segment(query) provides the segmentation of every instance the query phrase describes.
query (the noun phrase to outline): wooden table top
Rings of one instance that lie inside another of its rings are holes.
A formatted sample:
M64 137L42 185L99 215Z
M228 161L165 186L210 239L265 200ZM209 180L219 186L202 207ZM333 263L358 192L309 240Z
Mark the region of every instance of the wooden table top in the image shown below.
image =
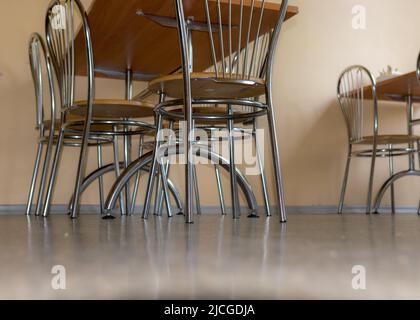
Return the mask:
M149 80L158 76L172 73L180 68L180 57L177 30L161 26L135 13L140 10L149 15L168 17L175 17L174 0L95 0L89 11L89 19L92 35L96 76L100 77L119 78L124 78L127 68L133 69L134 80ZM194 54L194 71L201 71L211 66L210 45L207 32L193 32ZM203 0L184 0L185 17L193 17L196 22L206 22ZM75 40L76 74L81 75L86 75L86 61L83 35L80 31ZM265 8L264 20L261 34L273 28L278 18L279 4L267 2ZM239 21L239 0L232 0L232 21ZM212 18L217 19L217 0L210 0L209 6ZM286 20L298 14L298 7L289 5ZM222 0L222 12L227 12L228 0ZM244 21L249 18L250 10L244 9ZM259 16L259 8L254 8L254 15L256 20ZM244 1L250 7L249 0ZM245 45L245 36L243 40Z
M378 100L387 101L406 101L407 96L411 96L415 101L420 101L420 85L417 79L416 73L415 71L394 77L383 81L377 82L377 92ZM372 98L371 91L371 87L365 87L365 98Z

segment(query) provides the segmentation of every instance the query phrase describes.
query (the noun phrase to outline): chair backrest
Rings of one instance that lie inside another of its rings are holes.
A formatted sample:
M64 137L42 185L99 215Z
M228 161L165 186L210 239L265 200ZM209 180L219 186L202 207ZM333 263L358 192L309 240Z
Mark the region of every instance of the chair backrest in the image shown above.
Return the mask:
M46 69L48 80L50 103L51 109L49 113L51 118L55 118L55 98L54 81L50 57L48 51L42 38L39 34L35 33L31 35L28 47L28 51L31 71L35 91L36 103L36 124L37 128L41 128L43 124L45 115L48 113L45 109L44 92L44 87L43 70Z
M283 0L280 8L279 15L274 28L269 30L262 28L266 14L266 0L200 0L204 2L205 12L207 23L213 69L217 78L246 80L251 78L265 78L270 56L274 55L275 47L279 33L274 31L279 31L285 19L287 8L288 0ZM232 12L235 7L235 12L239 12L237 15ZM216 6L216 10L210 10Z
M83 30L85 43L87 62L87 94L88 108L92 108L94 93L94 72L93 53L90 29L86 12L83 6L79 0L53 0L50 4L46 16L46 34L48 49L52 59L57 76L58 82L60 88L61 106L63 110L73 105L75 92L75 37L80 27L82 32Z
M40 35L35 33L31 35L28 48L29 58L32 77L35 91L36 105L36 127L40 128L44 120L44 100L43 95L44 87L42 69L42 62L46 56L46 50L45 45Z
M355 65L347 68L341 74L338 82L337 91L338 100L346 122L348 132L348 136L351 143L361 141L366 134L371 135L372 131L366 124L372 117L373 121L373 128L374 144L378 133L378 106L376 90L376 81L370 71L364 67L359 65Z

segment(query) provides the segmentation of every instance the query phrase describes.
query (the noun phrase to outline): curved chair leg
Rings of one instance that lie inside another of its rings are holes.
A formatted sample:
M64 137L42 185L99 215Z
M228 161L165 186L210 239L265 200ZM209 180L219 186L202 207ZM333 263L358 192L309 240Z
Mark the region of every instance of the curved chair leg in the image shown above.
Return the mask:
M155 141L155 147L153 153L153 158L149 175L148 180L145 196L143 211L143 219L147 219L149 215L149 213L154 184L157 168L157 158L160 145L159 141L160 139L159 135L162 128L162 116L158 114L157 119L157 123L156 127L157 129Z
M389 154L389 169L390 177L392 177L394 173L394 163L392 154L391 149L392 151L392 145L390 145L388 146L390 151ZM391 209L393 214L397 213L396 212L395 201L395 195L394 184L392 184L390 188L391 196Z
M56 148L53 164L50 176L47 192L44 209L43 210L43 216L46 217L48 216L50 209L51 202L55 185L58 168L61 158L62 151L63 145L64 134L64 130L60 130L60 132L57 143ZM42 199L39 200L42 201Z
M116 182L115 182L110 191L107 198L105 207L108 216L111 216L111 212L115 207L116 202L119 197L118 193L119 193L127 182L135 175L138 170L142 170L146 165L152 167L154 159L153 151L136 160L130 165L128 169L124 171ZM258 206L250 184L238 169L236 171L238 180L238 184L243 192L252 215L256 214L258 210ZM223 158L219 155L204 148L200 150L200 156L206 157L211 161L215 163L219 163L224 170L229 171L230 168L229 161ZM180 154L184 153L183 150L176 147L172 147L166 150L169 155ZM178 205L180 207L179 202Z
M341 192L339 205L338 210L338 214L342 214L344 205L345 195L347 187L348 179L350 168L351 161L352 157L352 147L350 144L348 148L349 149L348 153L346 166L343 180Z
M32 203L35 189L36 183L38 177L41 158L42 156L43 147L43 143L39 141L38 145L37 150L34 167L31 182L28 198L26 209L26 215L30 215L31 213L32 207Z
M257 160L259 168L264 201L267 216L270 217L272 216L271 212L269 196L268 194L266 178L265 173L263 160L262 160L260 144L257 134L256 130L257 128L256 123L256 119L254 119L253 122L253 136L256 150Z
M273 106L269 104L267 112L270 134L272 153L275 174L276 192L279 214L280 212L280 221L283 223L287 222L287 218L285 204L283 183L281 169L280 153L277 135L275 117L273 109ZM271 101L270 97L267 101Z
M233 218L237 220L240 216L239 199L237 191L236 169L235 160L235 152L234 129L234 120L228 120L229 150L230 175L230 179L232 210ZM233 113L231 106L228 106L229 115L232 115Z
M385 194L388 188L390 188L392 184L399 180L400 179L409 176L420 176L420 171L416 171L406 170L408 171L403 171L396 174L389 178L383 185L379 191L375 201L375 207L374 205L375 212L378 212L380 205Z
M371 167L369 181L368 192L367 203L366 212L367 214L371 214L372 210L372 195L373 191L374 175L375 171L376 155L376 146L374 146L373 155L372 153Z

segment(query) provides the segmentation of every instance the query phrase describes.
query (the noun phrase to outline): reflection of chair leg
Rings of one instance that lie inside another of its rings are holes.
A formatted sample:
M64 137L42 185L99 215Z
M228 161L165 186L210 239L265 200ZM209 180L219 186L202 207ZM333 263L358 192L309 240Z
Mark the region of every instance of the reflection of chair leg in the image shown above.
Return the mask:
M230 178L231 194L232 210L233 218L238 219L240 215L239 200L237 189L236 171L235 158L234 124L234 120L228 120L228 132L229 148ZM229 108L229 116L233 114L231 105Z
M62 152L64 135L64 131L60 129L60 132L57 143L56 148L53 164L50 176L47 192L44 209L43 210L43 215L44 217L48 216L50 210L50 206L52 198L54 188L59 164ZM42 202L42 198L38 200Z
M394 165L392 151L392 145L389 145L388 147L390 151L389 152L389 167L390 177L392 177L394 173ZM392 184L390 188L391 196L391 209L393 214L397 213L396 212L395 203L395 195L394 184Z
M101 175L98 179L99 196L100 206L100 210L101 214L104 214L104 189L103 178ZM98 144L97 149L97 160L98 168L100 168L103 166L102 155L102 146L100 143L100 141L97 141Z
M338 210L338 214L342 214L344 205L345 196L348 180L349 173L352 156L352 147L353 146L349 145L349 149L348 153L346 166L343 180L342 185L341 193L340 198L339 206Z
M115 166L115 172L117 180L120 175L120 166L118 165L119 163L119 154L118 137L116 134L113 139L114 162ZM120 195L120 211L121 215L126 215L125 197L125 193L123 191Z
M253 122L253 135L256 151L257 160L259 168L264 201L266 212L266 214L269 218L271 215L270 202L267 187L265 172L264 167L264 163L262 159L261 152L260 144L256 130L256 119L254 119Z
M153 191L154 182L157 169L157 160L159 148L160 144L159 143L160 137L159 137L161 129L162 129L162 116L158 114L157 123L157 127L156 125L157 130L155 140L155 146L153 154L153 158L149 175L146 191L143 212L143 219L147 219L149 215L150 206L151 202L151 199Z
M31 213L32 208L32 204L36 183L39 171L40 163L42 155L43 148L43 144L44 143L40 142L38 144L36 157L33 171L31 183L28 198L26 209L26 215L30 215Z

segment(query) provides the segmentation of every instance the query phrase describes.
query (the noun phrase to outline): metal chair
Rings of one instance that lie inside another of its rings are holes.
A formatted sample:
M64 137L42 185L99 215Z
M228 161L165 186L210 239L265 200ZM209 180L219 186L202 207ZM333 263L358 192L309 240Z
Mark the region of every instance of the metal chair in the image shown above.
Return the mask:
M35 162L26 209L26 214L30 215L32 212L33 198L35 194L36 183L39 175L39 170L42 166L41 180L39 184L38 198L36 204L35 214L40 215L42 208L42 202L48 170L48 165L50 161L53 146L57 142L61 124L59 120L55 119L56 113L56 106L54 82L54 75L51 58L43 40L39 34L35 33L31 35L29 43L29 58L32 76L34 85L36 102L36 128L39 132L38 145ZM48 79L48 88L50 108L49 112L45 109L44 92L44 87L43 70L45 67ZM64 145L69 146L80 146L80 136L74 135L66 134L64 138ZM99 166L102 166L102 145L111 142L105 137L99 139L97 144L98 152L98 160ZM103 184L101 179L99 179L99 195L101 208L101 212L103 212L104 199ZM74 121L81 120L78 116L69 116ZM43 158L43 146L47 145L46 151ZM45 119L49 113L51 119Z
M411 134L405 135L387 135L379 134L379 119L378 102L376 88L376 81L372 74L364 66L356 65L345 69L341 75L338 82L337 91L338 100L345 119L348 135L348 154L338 210L339 215L343 212L343 208L351 161L352 157L366 157L371 158L371 166L369 180L366 213L370 214L372 210L372 197L376 158L380 157L385 158L389 158L389 166L390 176L393 176L393 158L399 156L413 156L418 150L413 145L420 142L420 137ZM392 212L395 212L395 208L394 189L392 184L391 189ZM371 147L369 149L353 150L358 147L365 147L367 146ZM372 125L365 124L372 118ZM372 96L371 100L364 99Z
M174 100L162 101L156 108L158 132L162 127L163 119L172 119L185 120L187 128L179 141L184 147L187 160L185 187L185 214L187 223L193 223L194 153L193 149L196 142L189 138L189 133L194 130L194 123L198 121L214 122L224 122L229 131L230 173L233 217L238 218L240 214L236 172L234 139L235 121L242 122L264 116L268 118L275 175L276 193L281 222L286 222L286 215L278 144L272 94L272 76L275 53L280 33L286 15L288 0L282 1L277 22L272 30L262 30L266 1L252 1L248 11L243 0L238 4L240 13L237 21L233 21L232 14L233 0L212 2L217 6L215 19L217 23L213 25L209 0L203 0L210 45L210 56L213 72L193 72L193 48L191 31L188 27L190 21L185 19L182 0L175 0L182 65L182 73L159 78L149 82L149 91L159 92ZM157 163L159 144L155 145L155 157L149 179L143 214L147 219ZM203 105L213 105L205 113L195 107ZM181 108L182 112L173 111ZM256 41L249 41L253 37ZM262 95L266 99L259 99Z
M79 213L81 190L85 176L87 157L87 150L90 144L94 144L99 137L108 137L113 140L114 150L114 159L116 175L120 173L118 146L118 137L142 136L154 131L155 126L141 119L153 117L153 105L143 102L124 100L94 100L94 66L91 34L87 15L83 6L79 0L54 0L50 3L46 16L46 33L48 49L57 75L60 92L61 119L62 123L59 135L50 177L43 215L48 215L62 150L64 137L68 134L72 134L81 136L80 153L71 209L71 218L76 218ZM87 64L87 99L83 101L75 101L75 35L80 24L84 36ZM120 199L122 214L130 214L129 197L127 190L126 195ZM83 120L76 121L69 118L69 116L80 116ZM125 148L125 155L129 154L130 150Z

